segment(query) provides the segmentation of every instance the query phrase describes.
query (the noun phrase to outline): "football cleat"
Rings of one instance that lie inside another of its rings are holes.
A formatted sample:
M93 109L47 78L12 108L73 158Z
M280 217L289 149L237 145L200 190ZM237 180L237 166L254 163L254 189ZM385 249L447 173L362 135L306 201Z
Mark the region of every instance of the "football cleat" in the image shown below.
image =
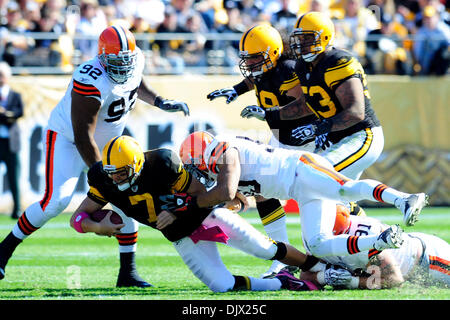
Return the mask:
M418 221L418 217L421 211L428 203L428 196L424 193L420 193L416 194L413 194L407 197L400 200L398 205L396 205L398 209L402 211L404 216L403 221L406 226L412 226Z
M295 266L288 266L278 261L274 261L269 269L259 277L266 279L274 278L282 269L285 269L290 273L294 275L297 272L299 272L299 268Z
M380 234L375 242L373 248L379 251L386 249L395 248L399 248L403 243L403 231L398 225L394 225L389 228L385 230Z
M299 279L294 276L285 269L284 268L274 277L281 281L281 287L282 289L286 289L292 291L310 291L319 290L319 289L313 282Z
M147 282L143 279L136 273L126 274L122 274L120 273L117 280L116 287L135 287L144 288L153 287L153 285Z

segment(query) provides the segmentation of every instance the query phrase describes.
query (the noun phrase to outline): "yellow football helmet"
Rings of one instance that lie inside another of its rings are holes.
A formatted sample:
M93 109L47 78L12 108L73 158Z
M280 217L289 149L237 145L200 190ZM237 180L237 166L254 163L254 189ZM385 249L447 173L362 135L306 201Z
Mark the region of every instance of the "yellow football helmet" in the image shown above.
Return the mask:
M240 41L239 48L240 50L239 55L241 59L239 65L240 70L244 77L250 78L253 80L257 80L261 77L263 73L272 69L276 66L278 58L280 57L283 52L283 42L280 33L268 23L264 23L255 25L244 33Z
M103 169L110 178L112 174L116 174L125 171L127 177L123 180L119 182L113 181L117 186L120 191L126 190L133 185L140 174L145 160L144 157L144 153L138 142L133 138L129 136L117 136L110 140L103 149L102 154L102 159Z
M335 33L334 24L328 16L320 12L309 12L299 17L290 36L290 47L297 59L303 58L302 59L307 62L313 62L319 54L325 51L327 47L333 44Z

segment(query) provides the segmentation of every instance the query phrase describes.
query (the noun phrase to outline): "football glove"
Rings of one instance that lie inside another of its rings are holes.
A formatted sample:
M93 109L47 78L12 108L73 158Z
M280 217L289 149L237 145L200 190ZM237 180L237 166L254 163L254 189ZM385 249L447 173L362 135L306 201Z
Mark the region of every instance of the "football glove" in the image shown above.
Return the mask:
M164 99L158 96L157 96L155 100L155 104L154 105L163 110L167 112L175 112L182 111L186 117L190 115L189 109L186 103L174 100L170 100Z
M310 124L298 127L292 130L291 135L293 145L300 145L307 140L312 138L318 136L328 133L331 129L332 125L332 121L328 119L325 119L321 121L316 121Z
M174 194L161 196L158 198L162 201L161 209L169 211L175 214L185 212L189 209L198 209L198 206L196 202L196 197L189 195L185 193L178 193Z
M238 94L234 88L232 87L230 88L225 88L216 90L208 94L207 97L210 101L214 100L215 98L223 96L224 97L227 99L226 102L228 104L233 101L237 99L238 95Z
M265 110L262 108L258 106L254 105L250 106L248 106L244 108L241 112L241 117L245 118L249 118L254 117L259 120L264 121L265 119Z
M328 134L323 134L315 137L315 145L316 149L320 149L325 150L331 146L331 142L328 139Z
M324 276L325 284L332 286L335 288L350 288L351 286L351 282L353 277L351 272L344 268L337 266L333 265L328 265L326 271L325 269Z

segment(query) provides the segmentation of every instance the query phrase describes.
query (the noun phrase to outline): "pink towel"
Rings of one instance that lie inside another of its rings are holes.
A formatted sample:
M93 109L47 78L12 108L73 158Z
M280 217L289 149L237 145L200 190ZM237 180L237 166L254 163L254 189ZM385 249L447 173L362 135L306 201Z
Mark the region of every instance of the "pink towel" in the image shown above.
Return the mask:
M204 225L200 225L200 227L195 230L189 237L191 238L194 243L196 243L201 240L207 241L211 241L224 243L226 244L229 238L222 230L219 226L216 226L208 228Z

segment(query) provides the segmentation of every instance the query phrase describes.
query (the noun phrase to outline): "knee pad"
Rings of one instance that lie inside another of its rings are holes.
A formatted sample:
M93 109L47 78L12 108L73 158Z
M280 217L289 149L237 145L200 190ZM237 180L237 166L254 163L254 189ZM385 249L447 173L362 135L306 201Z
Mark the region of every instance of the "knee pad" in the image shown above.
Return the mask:
M322 254L324 246L324 241L330 237L323 233L320 233L306 240L305 241L306 247L307 247L311 254L319 258L323 256Z

